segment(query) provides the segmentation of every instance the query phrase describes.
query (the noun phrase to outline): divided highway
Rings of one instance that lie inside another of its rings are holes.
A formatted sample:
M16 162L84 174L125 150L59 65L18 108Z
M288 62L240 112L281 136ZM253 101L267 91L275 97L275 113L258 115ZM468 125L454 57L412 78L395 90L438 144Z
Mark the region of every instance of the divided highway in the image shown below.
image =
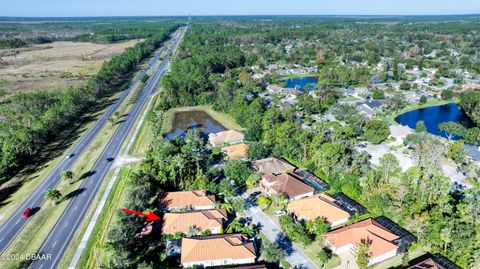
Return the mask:
M182 28L175 33L173 37L173 41L164 59L142 88L139 98L134 104L123 121L115 132L90 171L94 172L88 177L83 180L82 184L79 188L78 195L71 199L65 210L37 252L39 254L51 254L51 260L35 260L30 266L30 268L55 268L60 261L69 243L80 224L104 179L113 164L112 159L117 158L123 143L134 126L136 119L140 116L141 112L149 97L155 92L160 81L165 73L168 69L170 59L178 46L185 32L186 28Z
M55 188L61 180L60 173L65 170L69 170L104 126L135 86L150 69L156 65L161 56L168 46L164 45L146 65L134 78L127 89L122 92L120 96L79 140L69 152L70 158L66 158L61 160L44 180L36 189L9 218L0 228L0 253L3 253L28 222L30 218L22 219L21 215L25 208L40 208L44 202L44 194L47 189ZM62 233L61 244L67 245L71 237L78 226L104 177L113 162L106 159L115 158L117 153L147 98L155 89L163 74L168 61L165 59L160 64L157 70L154 71L141 90L141 94L136 102L132 107L125 119L120 125L92 169L95 173L84 179L79 189L80 194L71 200L60 220L68 221L62 224L71 234ZM53 268L56 264L63 253L56 250L52 253L52 262L45 264L43 268ZM184 33L184 28L176 32L173 38L174 42L169 51L170 55L173 47L176 47ZM50 246L47 240L58 234L57 232L60 221L59 221L51 232L42 246L41 252L45 246ZM68 215L67 211L74 212L74 216ZM58 260L54 263L55 258Z

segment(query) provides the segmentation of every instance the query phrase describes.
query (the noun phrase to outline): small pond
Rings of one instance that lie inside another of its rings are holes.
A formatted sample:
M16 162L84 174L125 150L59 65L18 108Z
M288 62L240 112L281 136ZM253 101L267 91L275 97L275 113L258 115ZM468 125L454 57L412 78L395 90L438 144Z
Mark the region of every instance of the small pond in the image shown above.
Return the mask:
M291 78L284 81L285 88L295 88L304 92L306 88L313 89L315 88L317 83L318 83L318 78L316 77L301 77L297 78Z
M469 117L462 111L458 105L454 103L418 109L402 114L395 118L395 121L402 125L406 125L415 130L416 124L419 121L424 121L426 127L428 132L435 135L441 136L446 138L447 137L445 133L438 130L438 124L444 122L453 121L461 123L464 126L468 128L473 126L473 123ZM458 137L454 137L455 141L459 139Z
M202 111L186 111L184 112L179 112L175 113L173 121L173 128L171 132L165 135L165 139L171 140L180 136L184 136L189 129L196 128L202 128L205 134L220 132L227 129L219 123L213 119L206 113Z

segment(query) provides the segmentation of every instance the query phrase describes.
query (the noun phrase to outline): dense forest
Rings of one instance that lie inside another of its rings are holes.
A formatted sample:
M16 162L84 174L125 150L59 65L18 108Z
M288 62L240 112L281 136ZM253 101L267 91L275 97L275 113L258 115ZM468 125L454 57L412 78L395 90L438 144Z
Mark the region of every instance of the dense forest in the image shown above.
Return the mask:
M450 153L437 138L421 130L408 136L405 142L419 164L402 173L397 158L388 154L381 158L379 166L370 167L368 154L356 151L352 145L361 138L376 144L387 139L389 132L385 122L367 119L348 106L333 106L338 96L338 86L335 81L342 81L345 77L354 78L351 83L362 85L361 76L351 76L359 71L351 69L350 75L326 77L330 81L314 93L320 98L302 97L297 105L285 109L269 106L259 95L263 90L261 84L252 79L249 66L283 60L283 54L276 56L259 48L251 50L247 48L263 42L275 44L288 40L303 39L319 39L324 49L300 49L308 54L305 58L316 59L320 69L336 70L333 65L339 58L358 57L362 60L373 61L380 55L390 55L399 53L397 49L409 51L411 46L426 50L436 47L462 45L467 53L475 54L479 43L479 37L467 34L479 23L475 21L470 23L427 24L360 24L349 22L332 24L328 22L318 27L283 27L279 25L260 22L254 26L236 23L216 23L197 25L193 28L193 34L186 36L177 59L172 66L172 72L163 81L162 101L157 109L161 111L176 106L203 104L213 105L215 109L231 114L246 130L246 138L252 142L249 157L254 159L272 155L281 156L301 167L306 167L331 184L333 191L341 191L366 206L372 216L386 216L413 233L419 239L418 247L425 251L444 255L462 267L471 269L480 259L480 212L478 206L478 185L470 189L453 191L453 182L443 174L438 165L440 158ZM337 119L348 124L333 122L316 122L309 128L303 128L297 117L303 111L325 112L330 107ZM466 111L478 122L479 103L478 92L466 92L463 99L474 103L464 105ZM424 59L412 55L408 60L419 64L443 66L444 62ZM478 70L469 63L473 57L463 63L451 62L452 65L459 65ZM165 171L153 162L150 166L156 168L160 176ZM290 60L302 63L303 56ZM400 103L392 103L392 109L398 109ZM469 176L474 180L479 176L475 172ZM448 73L452 66L440 72ZM347 42L350 38L358 41Z
M46 147L57 138L58 134L67 127L71 127L80 121L83 114L103 100L102 98L124 88L124 84L129 81L137 67L161 45L168 38L170 33L178 27L172 23L166 23L161 26L155 25L155 34L151 28L146 40L137 44L133 47L127 49L104 64L95 76L91 77L84 86L69 89L65 91L57 91L22 93L16 94L3 101L0 110L1 119L0 124L0 185L21 169L26 164L31 162Z
M158 33L160 29L164 28L166 21L168 20L167 24L172 23L172 19L162 18L152 18L151 22L146 22L141 18L97 18L78 20L72 18L32 19L20 22L16 22L15 18L4 18L0 20L0 49L5 48L17 48L27 46L33 44L42 44L57 41L72 41L102 43L110 43L133 39L148 38Z

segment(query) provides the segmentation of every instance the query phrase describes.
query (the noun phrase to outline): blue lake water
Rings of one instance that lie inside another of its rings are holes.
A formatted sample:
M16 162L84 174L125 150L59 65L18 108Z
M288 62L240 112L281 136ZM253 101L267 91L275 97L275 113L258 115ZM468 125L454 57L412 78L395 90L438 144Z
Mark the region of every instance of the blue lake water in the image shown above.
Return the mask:
M445 133L438 130L438 124L444 122L453 121L461 123L464 127L472 127L473 123L469 117L463 112L457 104L452 103L439 106L418 109L402 114L395 118L395 121L402 125L407 125L411 128L415 129L417 121L424 121L426 127L428 132L435 135L441 136L446 138L447 137ZM456 137L453 139L457 140L460 138Z
M288 79L284 81L285 87L286 88L296 88L299 90L304 91L308 84L310 89L314 89L318 81L318 77L302 77L298 78L294 78Z
M169 133L165 135L166 140L171 140L181 136L185 136L187 131L194 128L201 128L204 133L207 134L219 132L227 130L226 128L216 121L203 111L186 111L175 113L173 123L173 130Z

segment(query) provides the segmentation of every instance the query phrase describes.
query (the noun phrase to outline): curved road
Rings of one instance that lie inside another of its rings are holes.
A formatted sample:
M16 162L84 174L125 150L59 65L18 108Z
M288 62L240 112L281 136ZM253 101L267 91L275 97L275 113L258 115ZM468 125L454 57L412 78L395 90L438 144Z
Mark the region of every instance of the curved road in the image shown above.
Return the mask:
M163 46L147 64L134 78L127 89L123 91L121 95L93 125L71 149L69 154L74 154L71 158L62 159L54 168L44 180L36 189L9 218L0 228L0 253L3 253L11 243L17 236L28 222L30 218L22 219L21 215L26 207L40 209L44 201L44 194L47 189L51 189L56 187L60 181L60 173L65 170L69 170L74 164L79 157L93 140L127 96L135 86L142 78L159 60L161 55L165 50L167 46ZM155 72L147 82L142 90L142 95L144 96L145 88L154 86L153 80L158 79L158 72ZM87 181L94 177L98 180L98 175L95 174L83 180ZM83 189L83 194L87 189L84 188L85 183L83 181L80 193ZM130 113L125 120L134 117L134 114ZM144 97L140 96L136 103L140 103ZM126 121L119 126L119 129L126 125ZM117 139L113 141L118 141L118 131L114 135ZM92 195L97 191L92 189ZM178 31L176 36L178 40ZM161 65L165 64L164 60ZM108 158L116 156L112 155ZM84 206L88 207L88 204Z

